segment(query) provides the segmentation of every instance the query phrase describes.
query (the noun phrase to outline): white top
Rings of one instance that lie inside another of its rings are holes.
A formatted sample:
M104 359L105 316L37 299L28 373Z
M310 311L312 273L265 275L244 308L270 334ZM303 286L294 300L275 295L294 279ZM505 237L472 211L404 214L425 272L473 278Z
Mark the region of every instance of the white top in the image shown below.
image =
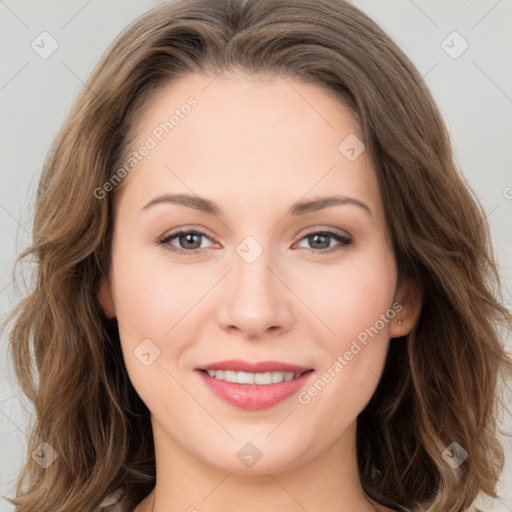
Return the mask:
M132 510L128 510L126 503L123 499L125 492L123 488L119 488L113 493L103 500L103 501L100 505L96 510L96 512L132 512Z

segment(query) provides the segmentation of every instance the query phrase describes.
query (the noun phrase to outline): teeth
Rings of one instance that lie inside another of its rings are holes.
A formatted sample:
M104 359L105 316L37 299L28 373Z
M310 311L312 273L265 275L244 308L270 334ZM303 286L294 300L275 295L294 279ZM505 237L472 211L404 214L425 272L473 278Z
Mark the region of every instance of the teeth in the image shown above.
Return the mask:
M243 384L270 385L268 384L279 383L285 381L289 381L299 377L301 373L285 372L277 372L255 373L218 370L206 370L209 376L216 379L234 383Z

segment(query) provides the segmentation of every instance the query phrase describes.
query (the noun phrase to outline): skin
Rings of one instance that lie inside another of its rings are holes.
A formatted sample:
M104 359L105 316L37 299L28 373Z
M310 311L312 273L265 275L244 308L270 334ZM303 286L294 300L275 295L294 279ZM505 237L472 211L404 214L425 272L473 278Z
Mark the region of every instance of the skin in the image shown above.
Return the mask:
M154 512L195 511L361 511L390 510L366 498L359 479L356 456L356 419L373 395L382 373L390 338L406 335L417 321L420 305L411 283L399 280L375 173L365 152L351 162L337 148L350 133L362 139L360 128L350 112L328 89L275 75L250 76L233 72L219 76L194 74L179 80L152 98L137 125L137 149L153 130L192 95L199 103L124 179L116 193L110 281L102 278L98 292L105 314L118 318L124 361L135 389L151 412L156 451L157 479L155 490L136 508L136 512L150 512L156 492ZM246 411L222 401L207 388L194 368L211 362L232 359L285 361L316 369L309 383L321 376L365 329L373 325L398 300L403 308L308 404L301 404L295 395L263 411ZM338 205L299 216L284 215L293 202L336 193L363 201L373 213L353 204ZM211 199L223 210L218 217L182 205L163 203L141 210L150 200L164 193L187 193ZM199 230L208 236L167 242L182 253L173 253L155 242L180 228ZM147 367L132 352L148 337L160 349L160 355ZM252 236L264 251L249 264L235 250L247 236ZM247 442L253 443L263 456L253 467L244 467L236 454ZM327 229L353 239L346 247L329 236L316 242L305 234ZM185 250L200 247L203 254L187 255ZM338 248L330 254L318 254L326 246Z

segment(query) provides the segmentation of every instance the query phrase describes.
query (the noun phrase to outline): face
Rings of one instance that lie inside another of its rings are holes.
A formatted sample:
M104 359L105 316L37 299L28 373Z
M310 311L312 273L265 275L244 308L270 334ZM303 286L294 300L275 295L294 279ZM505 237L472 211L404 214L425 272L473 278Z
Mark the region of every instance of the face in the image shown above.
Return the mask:
M179 80L153 98L140 120L134 150L142 157L125 178L116 193L110 284L102 280L99 297L106 313L118 318L124 361L134 387L151 412L159 444L179 450L210 466L240 473L282 471L314 459L346 438L377 387L391 337L406 334L413 321L402 299L405 290L397 286L397 270L388 235L374 169L361 145L362 135L355 119L333 94L319 86L274 76L245 76L237 73L218 77L194 74ZM339 202L293 206L337 195ZM253 469L244 461L257 451L262 455ZM191 195L181 204L165 196Z

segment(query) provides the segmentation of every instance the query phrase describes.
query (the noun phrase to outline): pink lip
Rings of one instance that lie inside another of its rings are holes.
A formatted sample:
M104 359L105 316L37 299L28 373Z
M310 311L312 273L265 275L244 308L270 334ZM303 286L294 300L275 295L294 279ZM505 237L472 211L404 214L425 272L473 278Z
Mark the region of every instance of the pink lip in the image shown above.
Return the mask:
M199 370L221 370L240 371L252 373L281 372L303 373L311 368L275 361L269 361L251 362L240 360L229 360L209 364L203 366L199 366L194 369Z
M237 360L232 360L209 364L195 370L221 370L242 371L254 373L264 373L274 371L300 373L303 375L290 381L266 385L245 384L231 383L213 378L203 371L198 371L200 376L211 391L226 402L246 410L260 410L270 408L299 391L314 372L312 369L275 361L265 361L253 363Z

